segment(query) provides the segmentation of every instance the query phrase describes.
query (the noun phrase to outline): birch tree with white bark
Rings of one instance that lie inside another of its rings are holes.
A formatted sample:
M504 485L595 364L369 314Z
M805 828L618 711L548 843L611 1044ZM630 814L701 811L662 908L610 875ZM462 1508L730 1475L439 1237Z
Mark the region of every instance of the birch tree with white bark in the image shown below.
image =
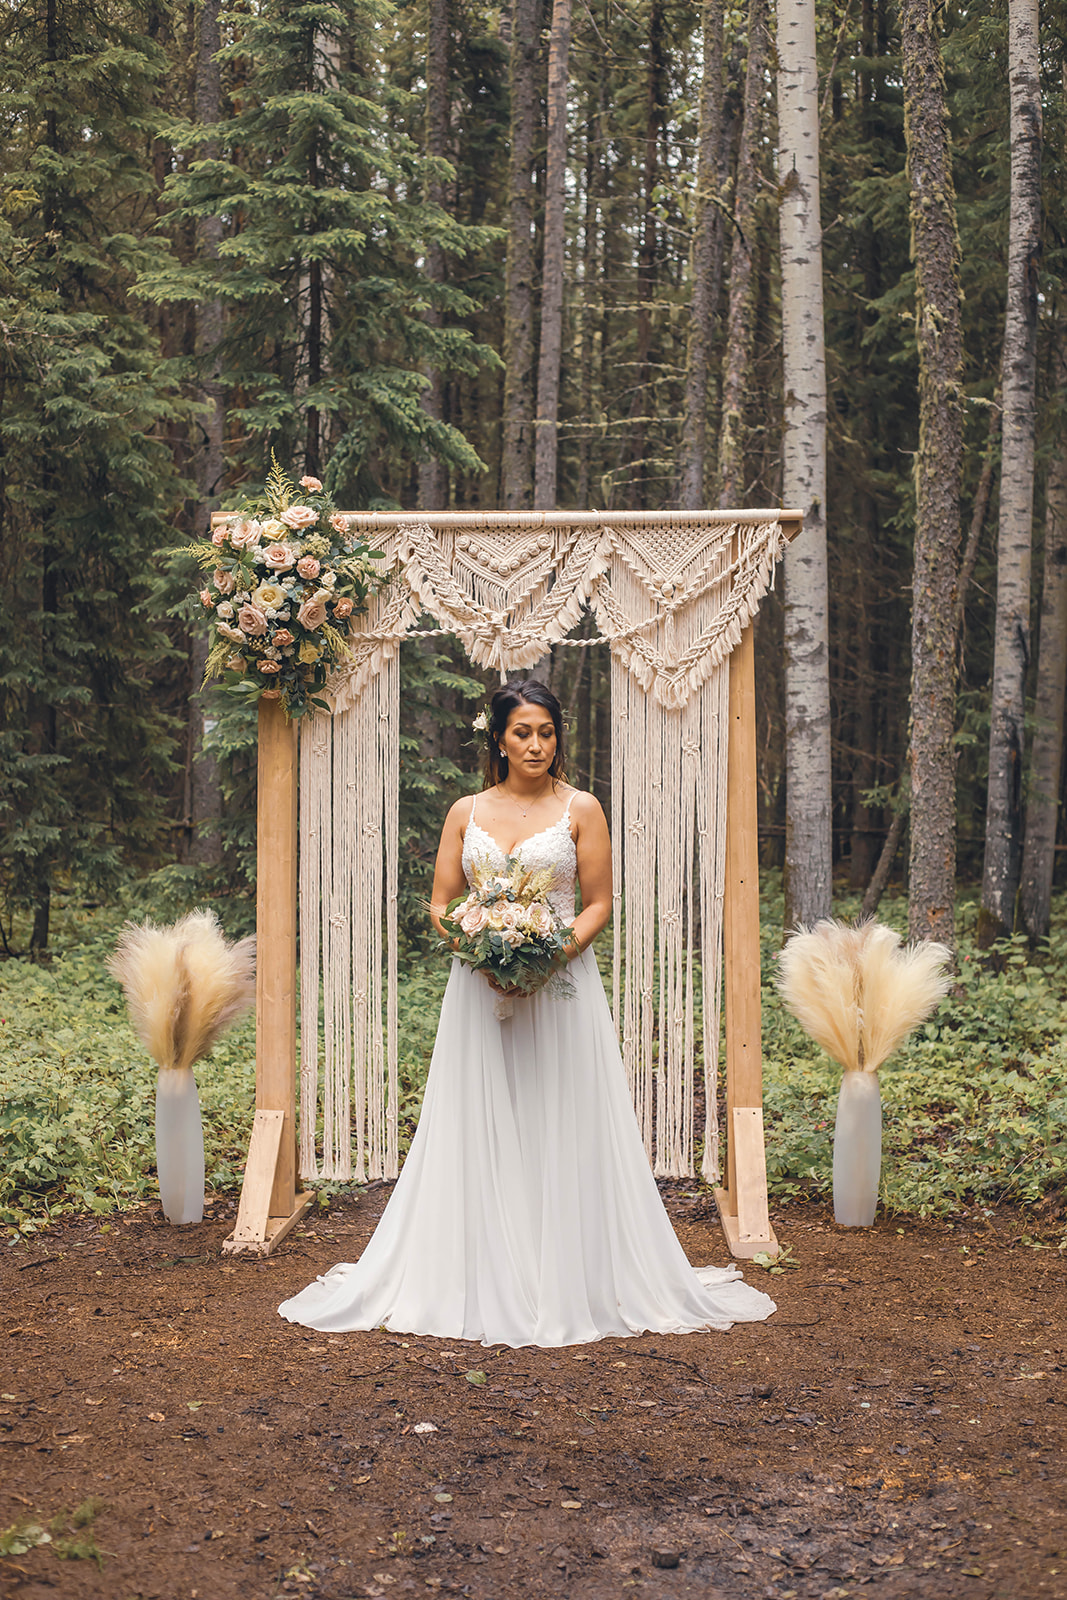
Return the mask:
M565 250L565 200L567 113L567 92L572 11L572 0L554 0L550 30L547 102L547 139L541 317L535 432L534 509L555 509L557 497L558 423L563 317Z
M1042 116L1039 71L1038 0L1008 0L1011 173L1006 311L1002 361L1002 457L997 562L997 594L990 718L988 793L979 940L987 946L1012 929L1021 869L1025 691L1031 649L1030 610L1037 336L1037 274L1040 251Z
M777 0L777 21L779 150L778 155L784 397L782 502L804 511L804 526L784 560L787 836L786 841L786 923L811 922L829 914L831 903L831 776L826 523L826 392L820 201L819 113L814 0Z

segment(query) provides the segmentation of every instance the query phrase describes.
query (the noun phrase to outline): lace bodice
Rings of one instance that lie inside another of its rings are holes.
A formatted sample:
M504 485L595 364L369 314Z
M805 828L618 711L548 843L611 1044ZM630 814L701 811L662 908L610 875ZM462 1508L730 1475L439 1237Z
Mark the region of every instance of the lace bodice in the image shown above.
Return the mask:
M554 912L568 925L575 916L575 886L577 871L577 858L569 820L572 794L563 815L553 824L519 843L511 854L521 858L524 865L536 869L551 869L553 876L547 898ZM486 864L491 867L503 866L506 856L498 842L480 826L475 816L476 796L472 801L471 812L464 836L462 859L463 870L468 883L473 885L476 864Z

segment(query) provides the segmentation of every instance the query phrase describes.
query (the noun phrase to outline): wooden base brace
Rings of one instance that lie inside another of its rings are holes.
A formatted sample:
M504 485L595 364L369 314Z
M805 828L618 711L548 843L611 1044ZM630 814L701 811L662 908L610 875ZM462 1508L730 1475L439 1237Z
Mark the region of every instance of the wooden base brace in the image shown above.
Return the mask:
M306 1192L296 1194L291 1215L270 1215L271 1198L281 1153L285 1113L280 1110L260 1110L255 1113L237 1218L233 1234L224 1241L223 1252L269 1255L305 1214L313 1202L314 1193Z
M730 1134L734 1157L731 1165L736 1174L735 1193L719 1187L713 1190L721 1224L732 1255L742 1259L750 1259L758 1253L777 1255L780 1247L769 1221L762 1107L735 1106L732 1111Z

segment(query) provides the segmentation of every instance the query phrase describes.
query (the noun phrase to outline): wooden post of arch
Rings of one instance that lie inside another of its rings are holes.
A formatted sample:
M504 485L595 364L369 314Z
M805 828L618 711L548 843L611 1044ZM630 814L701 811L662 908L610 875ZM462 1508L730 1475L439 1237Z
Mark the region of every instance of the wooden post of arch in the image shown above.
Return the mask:
M288 720L279 701L259 701L257 807L256 1109L234 1233L224 1242L224 1251L269 1255L313 1203L313 1193L297 1194L296 1109L297 854L297 723Z
M769 1220L763 1119L759 887L758 874L756 724L754 652L754 624L750 623L730 658L728 713L729 718L723 954L726 1046L727 1179L715 1192L716 1205L729 1248L735 1257L750 1259L758 1253L777 1255L779 1246ZM796 536L802 523L796 513L782 524L788 540Z

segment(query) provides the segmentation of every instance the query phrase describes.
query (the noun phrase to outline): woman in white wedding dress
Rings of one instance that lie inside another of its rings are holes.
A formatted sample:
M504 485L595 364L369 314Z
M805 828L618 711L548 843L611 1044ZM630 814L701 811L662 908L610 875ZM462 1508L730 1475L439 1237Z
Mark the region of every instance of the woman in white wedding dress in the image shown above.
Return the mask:
M377 1328L494 1344L554 1347L649 1331L680 1333L766 1319L775 1309L772 1299L744 1282L736 1268L692 1268L664 1210L641 1140L601 979L589 945L610 918L611 846L602 808L592 795L571 789L562 778L562 717L558 700L542 684L529 680L496 691L489 720L486 788L454 804L447 816L438 853L431 907L435 927L448 902L465 891L479 860L495 865L517 853L527 866L552 869L552 909L574 928L566 985L554 984L513 1000L510 1016L500 1017L490 979L455 960L447 985L419 1123L406 1161L379 1224L357 1263L339 1265L278 1308L288 1320L326 1332ZM575 881L581 888L582 910L575 918Z

